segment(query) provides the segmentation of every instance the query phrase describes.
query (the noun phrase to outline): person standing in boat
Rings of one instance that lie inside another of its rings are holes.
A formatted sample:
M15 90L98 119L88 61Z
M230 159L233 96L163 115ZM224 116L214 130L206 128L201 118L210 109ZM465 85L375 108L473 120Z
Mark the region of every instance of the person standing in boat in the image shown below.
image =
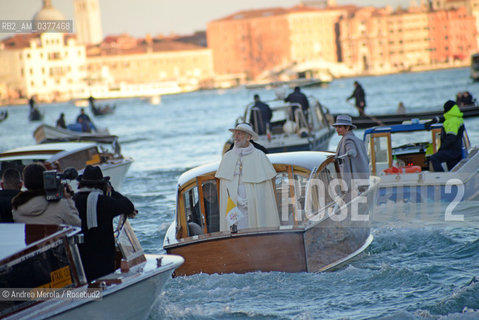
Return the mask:
M13 222L12 210L12 206L11 202L12 198L18 194L21 190L23 184L22 182L20 173L14 168L10 168L5 170L4 170L0 184L2 188L0 191L0 222Z
M288 95L284 100L286 102L296 103L300 104L303 112L306 118L307 118L307 114L309 107L309 102L305 94L301 92L300 87L296 86L293 92ZM292 106L292 111L293 115L292 120L294 121L295 119L294 115L295 111L297 108L296 106Z
M346 183L349 189L351 188L351 183L353 179L369 179L369 161L365 145L363 141L354 135L352 130L357 127L352 122L352 118L348 115L338 115L336 121L333 125L336 129L338 135L342 137L337 147L335 157L339 165L340 173L342 178Z
M359 112L360 117L365 115L364 109L366 107L365 92L361 85L356 81L354 81L354 86L355 88L352 94L345 100L348 101L353 98L355 98L355 106Z
M225 153L217 171L215 177L220 179L220 231L230 231L236 229L271 227L279 227L279 217L273 187L273 179L276 175L276 171L267 157L263 152L255 148L250 142L251 139L257 138L257 134L253 130L249 124L243 123L237 125L234 129L229 129L234 135L234 140L235 144L232 150ZM241 218L231 226L227 218L227 209L228 199L230 199L236 204L238 209L241 213Z
M59 128L65 129L67 128L64 116L64 113L61 113L59 118L57 119L56 123L56 127Z
M464 125L463 114L456 103L449 99L443 106L444 112L443 116L445 120L442 127L440 136L441 144L439 150L434 154L430 158L434 171L439 172L443 172L442 162L446 162L449 171L462 159L462 140L464 129ZM437 116L436 119L427 123L426 127L433 123L438 121Z
M254 98L255 103L251 110L250 121L253 125L259 135L266 134L267 130L269 130L269 126L272 116L272 112L268 104L261 101L259 95L255 93Z
M118 192L115 191L109 182L109 177L104 177L101 169L97 166L88 165L85 169L82 175L78 177L79 182L78 191L73 198L80 214L82 231L85 236L85 242L80 245L80 252L87 280L90 281L107 274L112 273L115 269L115 243L113 227L113 218L123 213L129 217L134 217L137 213L132 202Z

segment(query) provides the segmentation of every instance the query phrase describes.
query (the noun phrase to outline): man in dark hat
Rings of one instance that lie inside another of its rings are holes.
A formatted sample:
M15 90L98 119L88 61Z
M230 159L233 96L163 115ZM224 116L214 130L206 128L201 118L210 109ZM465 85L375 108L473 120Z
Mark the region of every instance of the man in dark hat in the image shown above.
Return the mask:
M87 279L91 281L115 271L115 244L113 226L113 218L121 214L125 214L129 217L133 217L137 214L132 202L118 192L115 191L109 182L109 177L104 177L101 170L98 166L94 166L88 165L84 170L83 175L78 177L79 182L78 191L74 196L74 200L80 214L82 230L85 236L85 243L80 245L80 252Z
M445 120L441 131L441 144L439 150L434 154L430 158L434 171L439 172L443 172L444 170L441 163L446 162L449 171L462 159L462 140L464 129L464 125L463 114L455 102L449 99L443 106L444 110L443 116Z

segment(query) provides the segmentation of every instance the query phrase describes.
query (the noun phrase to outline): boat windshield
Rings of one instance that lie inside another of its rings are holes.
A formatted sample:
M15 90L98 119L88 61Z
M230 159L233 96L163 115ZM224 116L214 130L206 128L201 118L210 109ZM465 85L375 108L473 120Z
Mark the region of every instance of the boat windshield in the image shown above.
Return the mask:
M391 143L392 149L395 149L405 145L409 145L419 143L432 143L431 138L431 131L415 131L413 132L403 132L393 133L391 139Z

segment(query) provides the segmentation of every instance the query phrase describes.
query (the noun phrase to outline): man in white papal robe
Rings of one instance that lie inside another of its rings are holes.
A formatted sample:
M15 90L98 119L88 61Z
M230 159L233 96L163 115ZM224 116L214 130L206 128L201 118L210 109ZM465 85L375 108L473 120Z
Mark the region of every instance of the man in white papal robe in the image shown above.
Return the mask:
M230 231L230 225L226 217L226 211L228 196L234 201L241 213L241 217L236 224L238 230L246 228L278 227L280 224L276 201L273 188L273 179L276 175L276 171L264 152L257 149L249 141L258 137L252 129L250 125L245 123L240 123L233 129L228 129L234 133L234 147L224 155L215 176L220 179L220 231Z

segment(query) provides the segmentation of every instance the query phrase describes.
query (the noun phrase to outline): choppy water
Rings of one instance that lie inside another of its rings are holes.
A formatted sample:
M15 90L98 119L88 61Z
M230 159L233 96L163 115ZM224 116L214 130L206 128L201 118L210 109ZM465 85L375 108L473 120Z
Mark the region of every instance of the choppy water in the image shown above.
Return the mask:
M479 319L479 224L474 223L466 227L442 226L396 227L392 224L380 224L373 227L374 240L366 254L341 270L318 274L299 273L293 274L279 272L219 275L199 275L172 279L166 286L151 315L151 319L434 319ZM131 222L145 250L150 253L163 252L162 245L164 234L173 217L175 202L175 189L178 176L183 172L197 165L220 159L222 146L229 135L228 129L255 93L259 93L264 100L274 99L273 91L261 90L233 89L199 92L163 97L161 105L152 105L136 99L118 102L115 114L94 120L98 127L108 127L112 133L120 136L123 154L136 158L122 186L122 192L132 199L141 214ZM471 82L467 68L440 71L359 78L367 94L367 113L385 113L394 112L399 101L403 101L409 111L439 110L446 100L454 98L457 92L467 90L479 98L479 83ZM32 133L38 124L28 122L28 106L8 106L9 118L0 124L0 150L34 143ZM314 95L334 112L355 112L354 108L344 100L353 90L353 79L334 80L327 88L306 88L304 92ZM45 115L44 123L54 124L60 112L65 112L67 121L73 121L79 111L72 104L40 105ZM479 144L479 118L464 119L473 144ZM476 202L463 205L460 212L469 215L479 215ZM330 150L334 150L339 138L334 136L330 144Z

